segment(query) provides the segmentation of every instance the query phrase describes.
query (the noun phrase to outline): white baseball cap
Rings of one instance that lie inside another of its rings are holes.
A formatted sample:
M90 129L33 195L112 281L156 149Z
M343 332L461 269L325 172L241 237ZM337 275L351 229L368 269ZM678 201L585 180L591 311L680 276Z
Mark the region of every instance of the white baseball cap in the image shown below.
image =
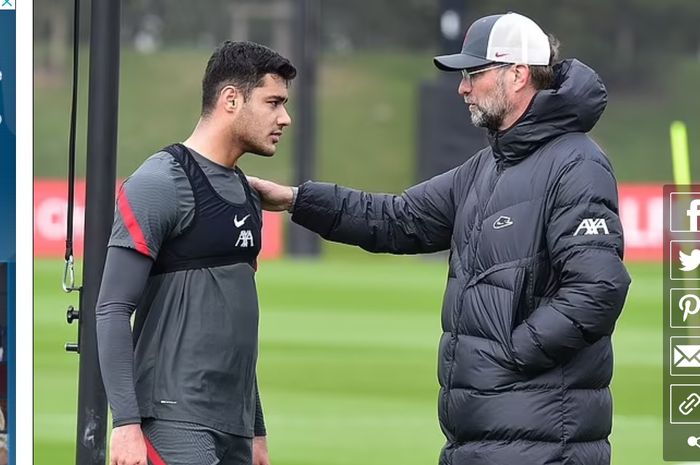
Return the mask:
M435 65L440 69L446 71L458 71L464 69L477 68L494 62L535 65L549 65L551 51L548 37L534 21L524 15L512 13L487 16L477 20L470 26L465 36L461 52L456 54L438 56L434 58Z

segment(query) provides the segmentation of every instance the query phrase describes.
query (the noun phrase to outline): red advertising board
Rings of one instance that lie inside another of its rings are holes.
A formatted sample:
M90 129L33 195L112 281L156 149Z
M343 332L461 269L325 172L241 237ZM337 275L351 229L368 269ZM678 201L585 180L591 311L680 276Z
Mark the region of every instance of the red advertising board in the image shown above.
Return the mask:
M621 184L619 188L619 203L620 215L623 226L625 245L625 261L661 261L663 257L663 186L659 184Z
M626 246L625 261L654 261L662 259L663 228L663 198L662 185L623 184L619 188L619 198L620 214L624 229ZM34 252L36 257L63 257L65 244L67 201L67 186L65 181L47 180L34 180ZM262 259L279 258L283 252L282 214L276 213L264 212L263 244ZM76 196L74 226L76 256L82 256L84 203L85 182L78 182L76 186Z
M49 180L34 180L34 257L63 257L65 250L66 227L67 221L67 181ZM263 212L263 245L261 255L261 259L271 259L280 257L282 253L282 215L279 213ZM76 182L74 223L74 248L76 256L82 257L84 225L85 197L85 182Z

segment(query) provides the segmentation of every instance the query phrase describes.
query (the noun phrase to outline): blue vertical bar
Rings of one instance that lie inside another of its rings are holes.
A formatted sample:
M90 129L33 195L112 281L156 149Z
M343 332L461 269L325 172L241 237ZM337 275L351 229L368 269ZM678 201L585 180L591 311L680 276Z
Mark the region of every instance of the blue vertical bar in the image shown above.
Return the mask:
M8 397L7 408L7 416L9 420L7 423L9 455L9 464L15 464L15 420L16 416L15 397L16 388L15 377L15 305L15 261L14 259L7 264L7 365L8 369L7 378L7 393Z
M0 144L0 216L3 222L0 232L0 261L7 262L14 259L15 253L15 204L16 192L15 170L16 148L15 119L16 63L15 11L0 9ZM5 0L0 0L1 4Z
M6 426L8 434L9 464L16 464L16 451L15 424L16 415L15 398L15 361L16 357L15 344L15 294L16 220L15 212L16 188L15 170L16 160L16 27L15 0L0 0L0 211L3 222L0 232L0 266L4 267L7 290L6 305L6 338L3 342L7 371L7 399Z

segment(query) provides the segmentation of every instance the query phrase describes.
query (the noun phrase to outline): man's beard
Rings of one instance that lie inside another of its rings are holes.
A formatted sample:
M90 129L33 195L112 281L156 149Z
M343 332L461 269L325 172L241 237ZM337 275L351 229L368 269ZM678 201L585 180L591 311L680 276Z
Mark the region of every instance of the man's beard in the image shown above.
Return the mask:
M490 130L499 130L506 115L511 111L512 107L506 96L505 86L502 75L498 75L496 87L486 99L480 104L472 103L469 107L472 123L478 127L484 127Z
M274 155L276 151L276 147L270 147L261 142L246 140L245 152L265 157L270 157Z
M243 133L238 136L243 149L244 153L249 153L266 157L270 157L274 155L276 151L276 147L265 144L265 136L261 136L258 129L246 119L245 122L240 122L240 127L239 131Z

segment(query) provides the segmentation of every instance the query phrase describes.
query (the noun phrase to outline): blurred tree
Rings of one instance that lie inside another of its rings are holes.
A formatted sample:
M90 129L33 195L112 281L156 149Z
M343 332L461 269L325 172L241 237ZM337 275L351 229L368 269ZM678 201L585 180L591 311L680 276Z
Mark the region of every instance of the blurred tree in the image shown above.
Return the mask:
M36 71L46 78L61 78L66 73L66 58L69 45L69 29L72 25L72 3L65 0L57 0L50 2L43 2L35 7L33 21L35 42L38 46L34 58Z
M483 15L512 10L528 15L561 40L563 55L578 57L595 67L610 84L627 87L642 84L653 79L652 73L663 70L679 55L700 56L700 0L589 0L585 2L578 0L530 0L526 1L498 0L479 2L465 0L467 23ZM337 52L354 49L436 50L437 44L438 1L434 0L384 0L349 2L345 0L322 0L322 45L326 50ZM203 2L168 0L122 0L122 27L124 40L146 50L159 46L201 46L209 48L216 43L231 36L232 15L235 15L237 0L210 0ZM37 67L50 70L64 69L69 42L73 0L35 0L35 42L43 52L36 55ZM83 20L85 25L89 19L89 2L84 2ZM87 38L88 28L83 26L82 38ZM259 5L276 0L256 0ZM263 29L258 24L252 28Z
M552 33L561 40L563 56L575 56L592 65L604 78L608 84L623 87L635 87L654 81L654 73L662 73L678 55L698 54L700 47L700 2L693 0L589 0L585 2L570 0L555 2L548 0L531 0L527 2L519 2L515 9L512 0L493 0L485 4L474 2L470 14L470 20L495 12L515 11L532 17L548 32Z
M434 49L436 42L436 32L438 17L437 0L408 0L400 2L393 0L380 0L361 2L348 2L344 0L322 0L322 34L331 40L323 43L327 46L337 46L341 44L347 47L357 48L412 49Z

